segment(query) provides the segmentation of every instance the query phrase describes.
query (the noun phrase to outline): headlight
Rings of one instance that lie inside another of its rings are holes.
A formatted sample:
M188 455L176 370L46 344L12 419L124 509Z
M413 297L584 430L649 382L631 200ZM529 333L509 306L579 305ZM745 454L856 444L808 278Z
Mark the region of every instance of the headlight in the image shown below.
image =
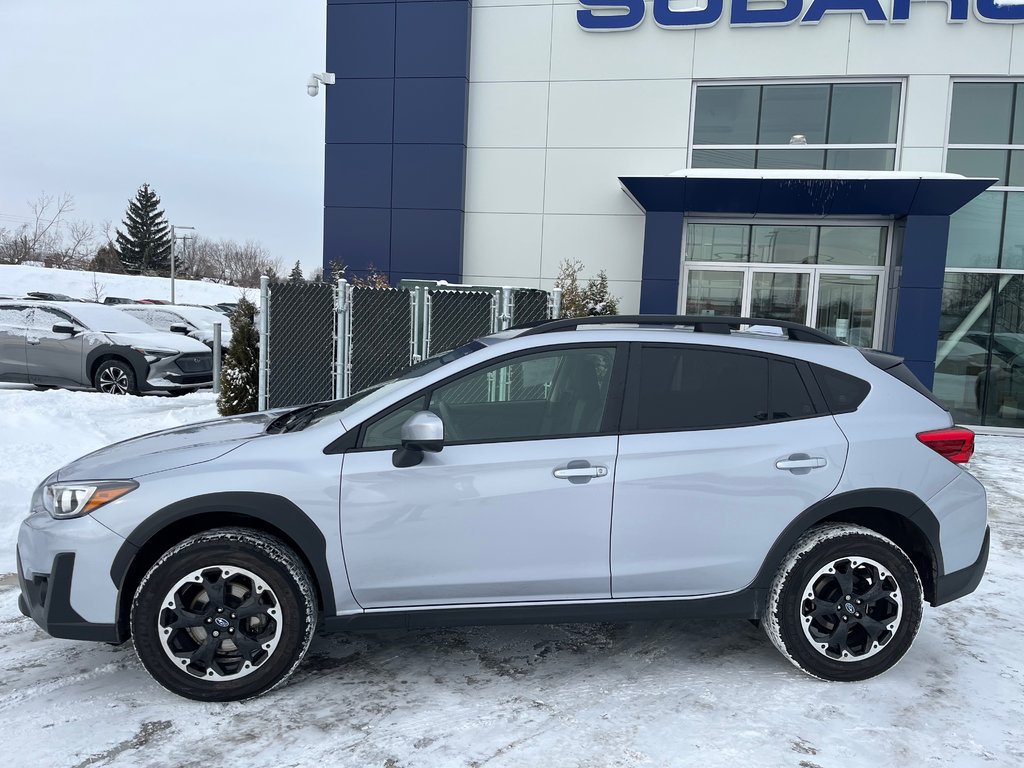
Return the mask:
M138 483L133 481L106 481L94 483L78 483L72 484L56 483L45 486L42 496L43 506L53 518L62 519L79 517L90 513L138 488Z
M137 352L143 355L146 361L150 363L153 363L159 360L179 354L179 352L175 350L136 348L132 348Z

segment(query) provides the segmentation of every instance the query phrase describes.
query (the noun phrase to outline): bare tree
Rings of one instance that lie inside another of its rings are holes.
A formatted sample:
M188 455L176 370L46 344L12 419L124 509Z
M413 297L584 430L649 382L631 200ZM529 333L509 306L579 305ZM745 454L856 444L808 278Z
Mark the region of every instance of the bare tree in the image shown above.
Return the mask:
M260 275L280 272L282 268L282 259L272 257L260 243L251 240L241 244L231 240L221 240L217 241L197 236L191 243L187 269L187 273L190 277L211 279L243 287L258 287Z
M29 204L31 215L25 223L13 230L0 232L0 263L16 264L28 261L41 261L52 266L65 266L78 265L95 246L94 230L91 224L81 221L69 223L65 219L74 209L73 197L66 193L56 197L44 193Z

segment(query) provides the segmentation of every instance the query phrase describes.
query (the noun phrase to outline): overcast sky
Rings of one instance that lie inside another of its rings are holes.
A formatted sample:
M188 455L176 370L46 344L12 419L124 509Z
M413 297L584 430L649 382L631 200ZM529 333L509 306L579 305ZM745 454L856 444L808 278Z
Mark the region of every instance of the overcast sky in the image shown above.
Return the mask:
M42 194L72 193L76 206L73 218L121 223L128 200L145 181L155 189L172 224L194 226L208 238L258 239L289 268L299 258L307 271L321 261L323 181L324 95L312 100L304 87L310 72L324 70L326 0L0 0L0 226L11 227L30 214L28 203Z

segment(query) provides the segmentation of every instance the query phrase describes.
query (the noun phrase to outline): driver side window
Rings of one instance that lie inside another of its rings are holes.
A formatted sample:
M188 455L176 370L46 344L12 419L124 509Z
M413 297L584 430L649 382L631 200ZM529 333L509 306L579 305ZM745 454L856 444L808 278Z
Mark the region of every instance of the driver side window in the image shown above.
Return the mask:
M446 442L470 442L587 435L601 433L616 348L587 347L585 348L552 350L516 358L468 374L438 388L431 395L429 408L444 421Z

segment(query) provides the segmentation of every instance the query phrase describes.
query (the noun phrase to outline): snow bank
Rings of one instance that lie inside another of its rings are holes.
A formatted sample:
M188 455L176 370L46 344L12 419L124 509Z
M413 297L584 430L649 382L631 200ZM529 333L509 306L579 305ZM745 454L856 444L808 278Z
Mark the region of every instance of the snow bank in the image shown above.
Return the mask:
M100 302L108 295L136 299L170 299L170 278L121 275L69 270L49 269L25 265L0 265L0 295L20 297L32 291L46 291L65 294L74 298L95 300L98 292ZM258 299L258 290L246 289L200 281L175 279L176 302L188 304L213 304L223 302L235 302L245 292L252 301Z
M117 397L99 393L61 390L37 391L7 385L0 389L0 573L14 572L14 553L18 527L28 510L32 492L38 483L56 469L83 455L111 443L146 433L217 417L214 396L210 391L177 397Z

